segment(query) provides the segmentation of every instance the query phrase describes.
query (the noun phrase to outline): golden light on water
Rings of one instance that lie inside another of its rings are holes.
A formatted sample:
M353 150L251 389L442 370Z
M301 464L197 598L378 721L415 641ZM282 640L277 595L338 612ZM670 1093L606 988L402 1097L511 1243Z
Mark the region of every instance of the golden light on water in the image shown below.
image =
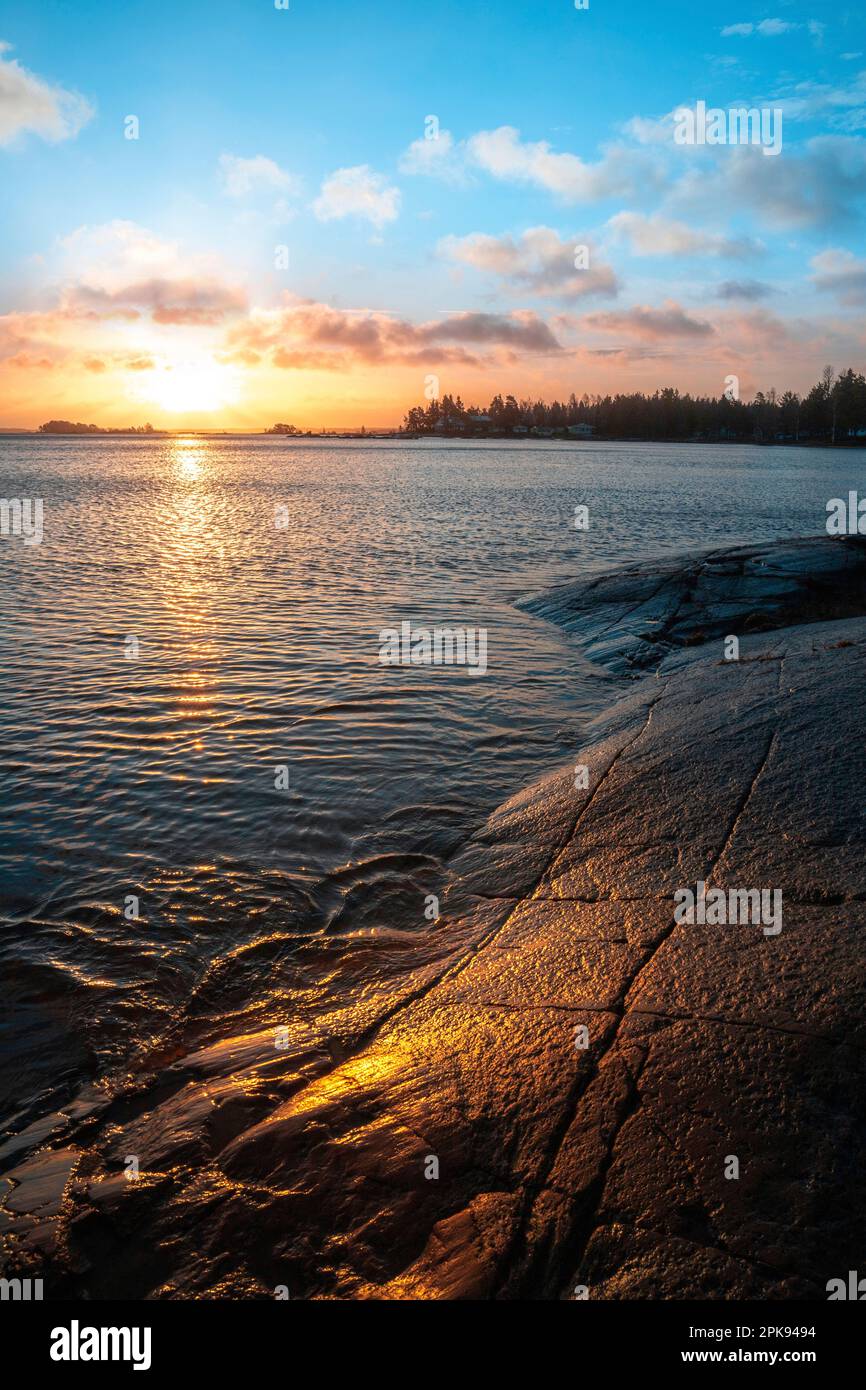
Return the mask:
M154 596L170 615L177 660L174 672L176 725L179 737L187 740L194 729L210 723L218 714L215 674L219 648L212 634L213 567L223 547L222 516L214 495L215 474L213 453L207 440L194 436L181 436L170 441L167 450L166 528L160 555L158 594Z
M207 443L194 437L174 439L171 446L171 455L179 480L186 480L191 481L200 477L207 460Z

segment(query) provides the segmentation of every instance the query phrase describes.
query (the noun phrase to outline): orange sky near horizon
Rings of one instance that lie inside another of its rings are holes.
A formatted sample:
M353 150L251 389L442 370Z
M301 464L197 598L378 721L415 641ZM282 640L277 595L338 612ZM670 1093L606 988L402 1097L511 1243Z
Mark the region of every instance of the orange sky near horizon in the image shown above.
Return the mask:
M849 15L725 24L698 9L652 16L629 0L636 23L624 25L620 8L531 7L504 0L493 26L484 10L460 12L461 43L484 62L454 66L449 25L429 25L422 83L416 61L417 25L410 8L386 1L387 23L349 6L336 27L314 6L209 5L127 12L93 0L98 17L81 44L79 6L54 7L49 18L14 0L15 21L0 33L0 161L6 168L0 224L0 429L33 429L52 418L118 428L260 431L282 421L302 429L399 427L409 408L446 393L485 408L496 393L543 401L667 388L719 398L734 375L742 400L768 390L808 392L826 365L864 370L866 270L861 238L866 189L866 46L853 40ZM774 117L773 139L764 141L764 122L732 121L723 140L678 138L696 99L734 117L741 101Z
M194 358L164 356L151 367L116 367L98 357L49 365L7 362L0 369L0 428L33 430L52 418L88 423L111 429L151 424L155 429L258 432L280 421L304 429L398 428L410 406L425 405L428 376L437 376L439 392L462 397L464 403L486 406L496 392L521 398L566 399L573 390L577 396L640 390L646 392L671 385L694 394L720 395L731 358L720 351L718 362L665 356L664 360L588 362L586 354L576 352L568 361L545 359L480 367L438 368L434 358L423 373L415 365L355 365L343 370L285 371L270 366L225 362L219 353L200 351ZM766 376L749 364L740 383L744 398L770 386L807 390L813 379L812 360L802 364L788 360L766 362Z

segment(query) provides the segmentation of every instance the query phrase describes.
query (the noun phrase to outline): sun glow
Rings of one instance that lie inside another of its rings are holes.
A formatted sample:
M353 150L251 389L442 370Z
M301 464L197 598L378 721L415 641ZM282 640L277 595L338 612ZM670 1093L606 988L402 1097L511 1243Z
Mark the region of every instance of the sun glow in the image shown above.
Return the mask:
M137 399L155 404L167 412L217 411L237 401L240 391L237 370L215 362L210 356L197 359L166 363L144 374L142 379L135 383L131 392Z

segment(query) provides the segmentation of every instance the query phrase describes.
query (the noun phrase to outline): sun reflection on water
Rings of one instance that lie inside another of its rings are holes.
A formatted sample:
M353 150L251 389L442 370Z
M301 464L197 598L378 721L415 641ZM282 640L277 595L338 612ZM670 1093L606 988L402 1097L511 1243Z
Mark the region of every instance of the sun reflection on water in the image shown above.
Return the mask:
M224 519L215 493L214 456L207 439L181 436L170 442L165 514L165 532L160 551L159 601L170 616L174 715L178 737L189 739L196 726L203 730L219 720L221 704L216 676L222 649L214 634L218 623L219 561L224 551ZM199 737L191 745L200 751L204 745Z
M180 480L192 480L200 477L208 460L208 453L207 442L198 438L180 437L172 441L171 448L171 457Z

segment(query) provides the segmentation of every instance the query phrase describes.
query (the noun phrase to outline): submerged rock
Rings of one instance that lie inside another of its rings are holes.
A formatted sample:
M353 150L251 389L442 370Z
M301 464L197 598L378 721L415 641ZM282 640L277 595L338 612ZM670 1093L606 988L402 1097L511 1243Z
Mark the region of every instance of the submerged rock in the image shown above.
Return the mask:
M109 1096L85 1102L34 1156L15 1152L3 1214L7 1270L44 1274L47 1297L268 1297L281 1285L294 1297L411 1298L824 1298L826 1282L861 1264L866 1234L859 1185L866 1160L866 834L861 783L866 677L866 617L786 626L797 594L815 595L812 577L831 575L837 612L857 608L859 556L839 542L804 542L699 562L685 612L682 567L656 575L657 595L642 597L636 577L606 590L594 651L616 626L618 659L644 663L648 613L664 626L660 666L606 720L570 766L509 800L453 859L439 919L422 938L400 932L305 942L294 959L299 989L262 1023L260 1004L236 1002L234 1037L215 1036L194 1012L174 1054ZM783 930L770 937L756 924L694 926L675 918L675 893L703 882L714 888L782 890ZM749 584L747 614L776 630L751 636L732 616L730 586ZM721 640L689 646L696 632L741 635L740 661L724 661ZM595 614L577 588L555 611ZM138 1177L122 1176L135 1155Z

